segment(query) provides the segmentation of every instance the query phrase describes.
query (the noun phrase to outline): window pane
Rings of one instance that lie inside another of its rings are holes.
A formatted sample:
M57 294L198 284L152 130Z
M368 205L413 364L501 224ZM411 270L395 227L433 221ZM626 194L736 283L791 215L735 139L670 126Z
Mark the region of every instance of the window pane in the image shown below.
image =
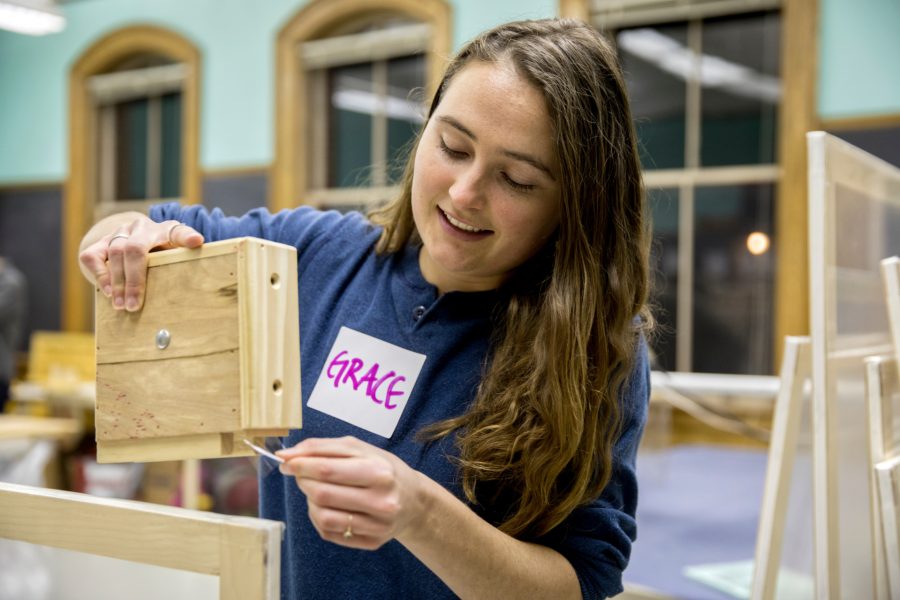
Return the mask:
M116 189L115 200L146 199L147 179L147 123L148 103L145 98L116 104L116 139Z
M329 164L328 187L355 187L367 185L369 169L372 161L371 155L372 115L375 111L376 99L373 89L371 64L363 64L329 69L329 83L331 107L329 125Z
M617 42L624 71L639 140L642 164L645 169L684 168L686 89L684 76L687 34L687 24L672 25L625 30L617 33Z
M388 97L387 101L388 129L388 183L396 183L400 178L410 149L409 144L414 138L424 120L425 109L422 104L422 97L425 80L425 61L424 54L388 60Z
M781 90L779 62L780 58L780 20L777 13L763 13L710 20L703 22L701 76L702 87L701 164L707 166L746 164L770 164L775 162L777 111Z
M166 94L161 97L161 171L161 197L166 198L180 197L181 193L181 92Z
M771 357L772 343L774 250L768 245L774 236L774 187L770 184L696 188L695 200L694 298L693 313L693 371L745 374L768 374L772 372Z
M654 369L675 370L677 305L678 259L678 189L648 189L648 200L653 222L653 242L651 250L651 303L658 324L658 328L652 339L652 349L655 356Z

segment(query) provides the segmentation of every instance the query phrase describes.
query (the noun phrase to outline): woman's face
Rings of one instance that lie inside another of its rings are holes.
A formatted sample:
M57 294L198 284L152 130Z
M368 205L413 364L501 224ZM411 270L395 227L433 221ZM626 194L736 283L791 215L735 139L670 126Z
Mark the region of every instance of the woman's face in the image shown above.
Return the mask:
M542 248L559 224L560 183L552 127L541 92L517 74L510 64L473 61L455 75L430 119L418 145L412 187L413 218L424 244L418 260L424 277L442 292L496 289L517 268Z

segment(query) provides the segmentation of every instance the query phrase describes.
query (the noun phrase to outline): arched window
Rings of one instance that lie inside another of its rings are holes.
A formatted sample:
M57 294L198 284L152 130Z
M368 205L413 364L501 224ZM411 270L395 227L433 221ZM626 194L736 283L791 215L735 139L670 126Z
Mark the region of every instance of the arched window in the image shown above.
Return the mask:
M143 210L149 203L169 198L192 204L200 201L200 171L198 162L200 54L193 44L173 32L150 26L137 26L118 30L101 39L84 52L72 67L69 84L69 173L65 188L64 215L64 257L76 257L80 239L94 221L108 214L130 209ZM85 286L74 260L65 260L63 272L63 295L67 300L63 315L63 328L71 330L89 329L92 324L90 290Z
M409 144L421 124L425 110L422 102L434 90L450 49L450 12L443 0L387 0L377 3L354 0L315 0L302 9L281 31L278 38L276 144L271 206L273 210L304 204L340 208L363 207L390 197Z

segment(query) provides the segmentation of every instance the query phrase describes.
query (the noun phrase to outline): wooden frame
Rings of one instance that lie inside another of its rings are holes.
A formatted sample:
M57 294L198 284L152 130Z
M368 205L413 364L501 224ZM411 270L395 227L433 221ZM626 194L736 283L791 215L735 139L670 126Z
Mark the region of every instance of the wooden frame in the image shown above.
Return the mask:
M242 440L284 435L301 425L299 326L298 322L296 252L294 247L254 238L238 238L206 244L196 249L178 248L149 255L145 305L139 313L116 311L98 289L97 293L97 398L96 419L98 462L151 461L253 454Z
M219 597L223 600L277 600L279 596L283 523L269 520L223 515L133 501L94 497L86 494L38 488L0 482L0 537L53 547L193 572L220 576Z
M820 124L821 128L830 131L840 131L891 128L896 127L900 127L900 113L893 113L891 114L881 114L862 117L834 118L823 119Z
M896 455L900 457L900 439L895 439L895 423L900 417L893 402L900 392L897 364L893 357L868 357L865 362L867 409L870 432L870 460L873 467L870 471L871 505L875 586L877 598L900 597L900 557L897 553L897 521L894 515L899 498L893 499L884 487L878 466ZM893 568L894 576L891 580L892 564L897 566ZM890 544L892 534L894 539ZM894 552L892 556L887 551Z
M884 560L877 563L876 575L882 597L900 598L900 493L900 439L893 438L897 431L895 424L900 418L891 399L900 392L900 370L896 361L900 354L900 257L894 256L881 261L881 268L885 289L885 297L894 349L894 360L879 358L867 360L867 386L872 432L873 490L877 499L872 505L881 519L873 519L875 535L880 548L884 549Z
M64 191L62 262L63 282L61 294L64 299L61 318L63 330L88 331L91 325L91 305L90 286L86 285L76 262L80 240L94 221L94 199L97 193L96 178L98 157L96 153L98 121L88 82L91 77L108 71L121 61L134 54L151 53L163 55L187 66L187 75L182 93L182 201L186 203L200 203L202 191L199 163L199 140L201 59L199 50L187 39L171 31L153 26L134 26L118 30L97 41L78 58L69 73L69 172Z
M304 42L327 36L336 31L349 20L356 20L367 15L400 14L430 25L433 31L427 54L426 93L430 96L439 84L447 58L451 51L451 9L444 0L312 0L296 13L279 32L276 47L276 99L275 122L280 125L276 128L276 144L269 207L273 212L306 202L305 195L309 189L310 174L305 154L310 128L306 70L296 47Z
M582 20L587 22L590 18L590 13L589 0L558 0L558 7L557 14L563 18L573 18Z
M776 402L770 441L765 482L755 550L754 569L750 598L754 600L771 600L775 595L784 537L784 529L788 508L791 476L794 468L801 421L805 386L811 375L810 358L810 339L806 337L787 337L785 343L780 375L781 385Z
M875 473L880 493L881 513L884 537L885 559L887 571L886 575L890 598L900 598L900 454L875 465Z
M881 268L885 289L885 297L888 310L888 315L890 326L891 335L894 347L894 356L900 358L900 257L895 256L881 260Z
M781 347L778 341L789 335L807 335L810 331L809 308L808 199L806 132L819 128L816 107L819 7L819 0L785 0L782 4L782 36L781 40L782 66L782 97L779 117L778 152L782 175L777 193L775 226L777 250L775 275L774 356L776 365L780 360Z
M900 185L900 170L877 158L823 132L808 133L809 153L810 310L812 335L814 506L816 592L819 597L839 597L850 594L861 597L873 596L875 579L872 569L871 502L869 443L869 426L858 409L864 383L863 361L866 357L891 353L879 264L893 238L883 228L887 212L900 214L900 198L893 193ZM839 245L842 241L864 238L863 245Z

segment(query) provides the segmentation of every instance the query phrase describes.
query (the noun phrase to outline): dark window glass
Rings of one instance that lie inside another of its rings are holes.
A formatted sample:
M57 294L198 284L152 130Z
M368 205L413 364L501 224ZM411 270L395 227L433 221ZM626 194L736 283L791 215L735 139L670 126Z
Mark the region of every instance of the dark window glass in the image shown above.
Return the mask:
M833 135L837 136L866 151L900 168L900 126L893 126L880 128L828 131Z
M424 119L424 110L421 104L421 95L425 79L425 55L417 55L388 60L388 128L388 152L388 183L393 184L399 180L409 152L410 146Z
M777 126L776 117L781 92L780 71L780 19L778 13L763 13L703 21L702 27L701 94L702 119L701 128L701 166L718 166L744 164L773 164L775 160Z
M653 222L653 241L651 249L651 304L658 324L658 328L652 339L653 369L676 370L676 342L678 263L678 189L648 189L648 200Z
M661 169L684 168L686 96L684 62L676 57L686 56L687 24L671 25L624 30L618 32L616 39L623 68L638 136L642 164L645 169Z
M772 343L774 250L769 244L774 238L774 186L770 184L696 188L695 197L694 298L693 307L693 371L744 374L767 374L771 372Z
M147 149L148 103L147 99L139 99L116 104L115 111L116 200L135 200L147 198Z
M339 67L329 70L329 95L331 104L329 130L329 164L328 187L358 187L367 185L369 169L372 161L371 156L372 116L376 101L373 88L371 63Z
M162 198L172 198L180 196L181 190L181 140L182 96L179 91L161 96L161 175L160 193Z

